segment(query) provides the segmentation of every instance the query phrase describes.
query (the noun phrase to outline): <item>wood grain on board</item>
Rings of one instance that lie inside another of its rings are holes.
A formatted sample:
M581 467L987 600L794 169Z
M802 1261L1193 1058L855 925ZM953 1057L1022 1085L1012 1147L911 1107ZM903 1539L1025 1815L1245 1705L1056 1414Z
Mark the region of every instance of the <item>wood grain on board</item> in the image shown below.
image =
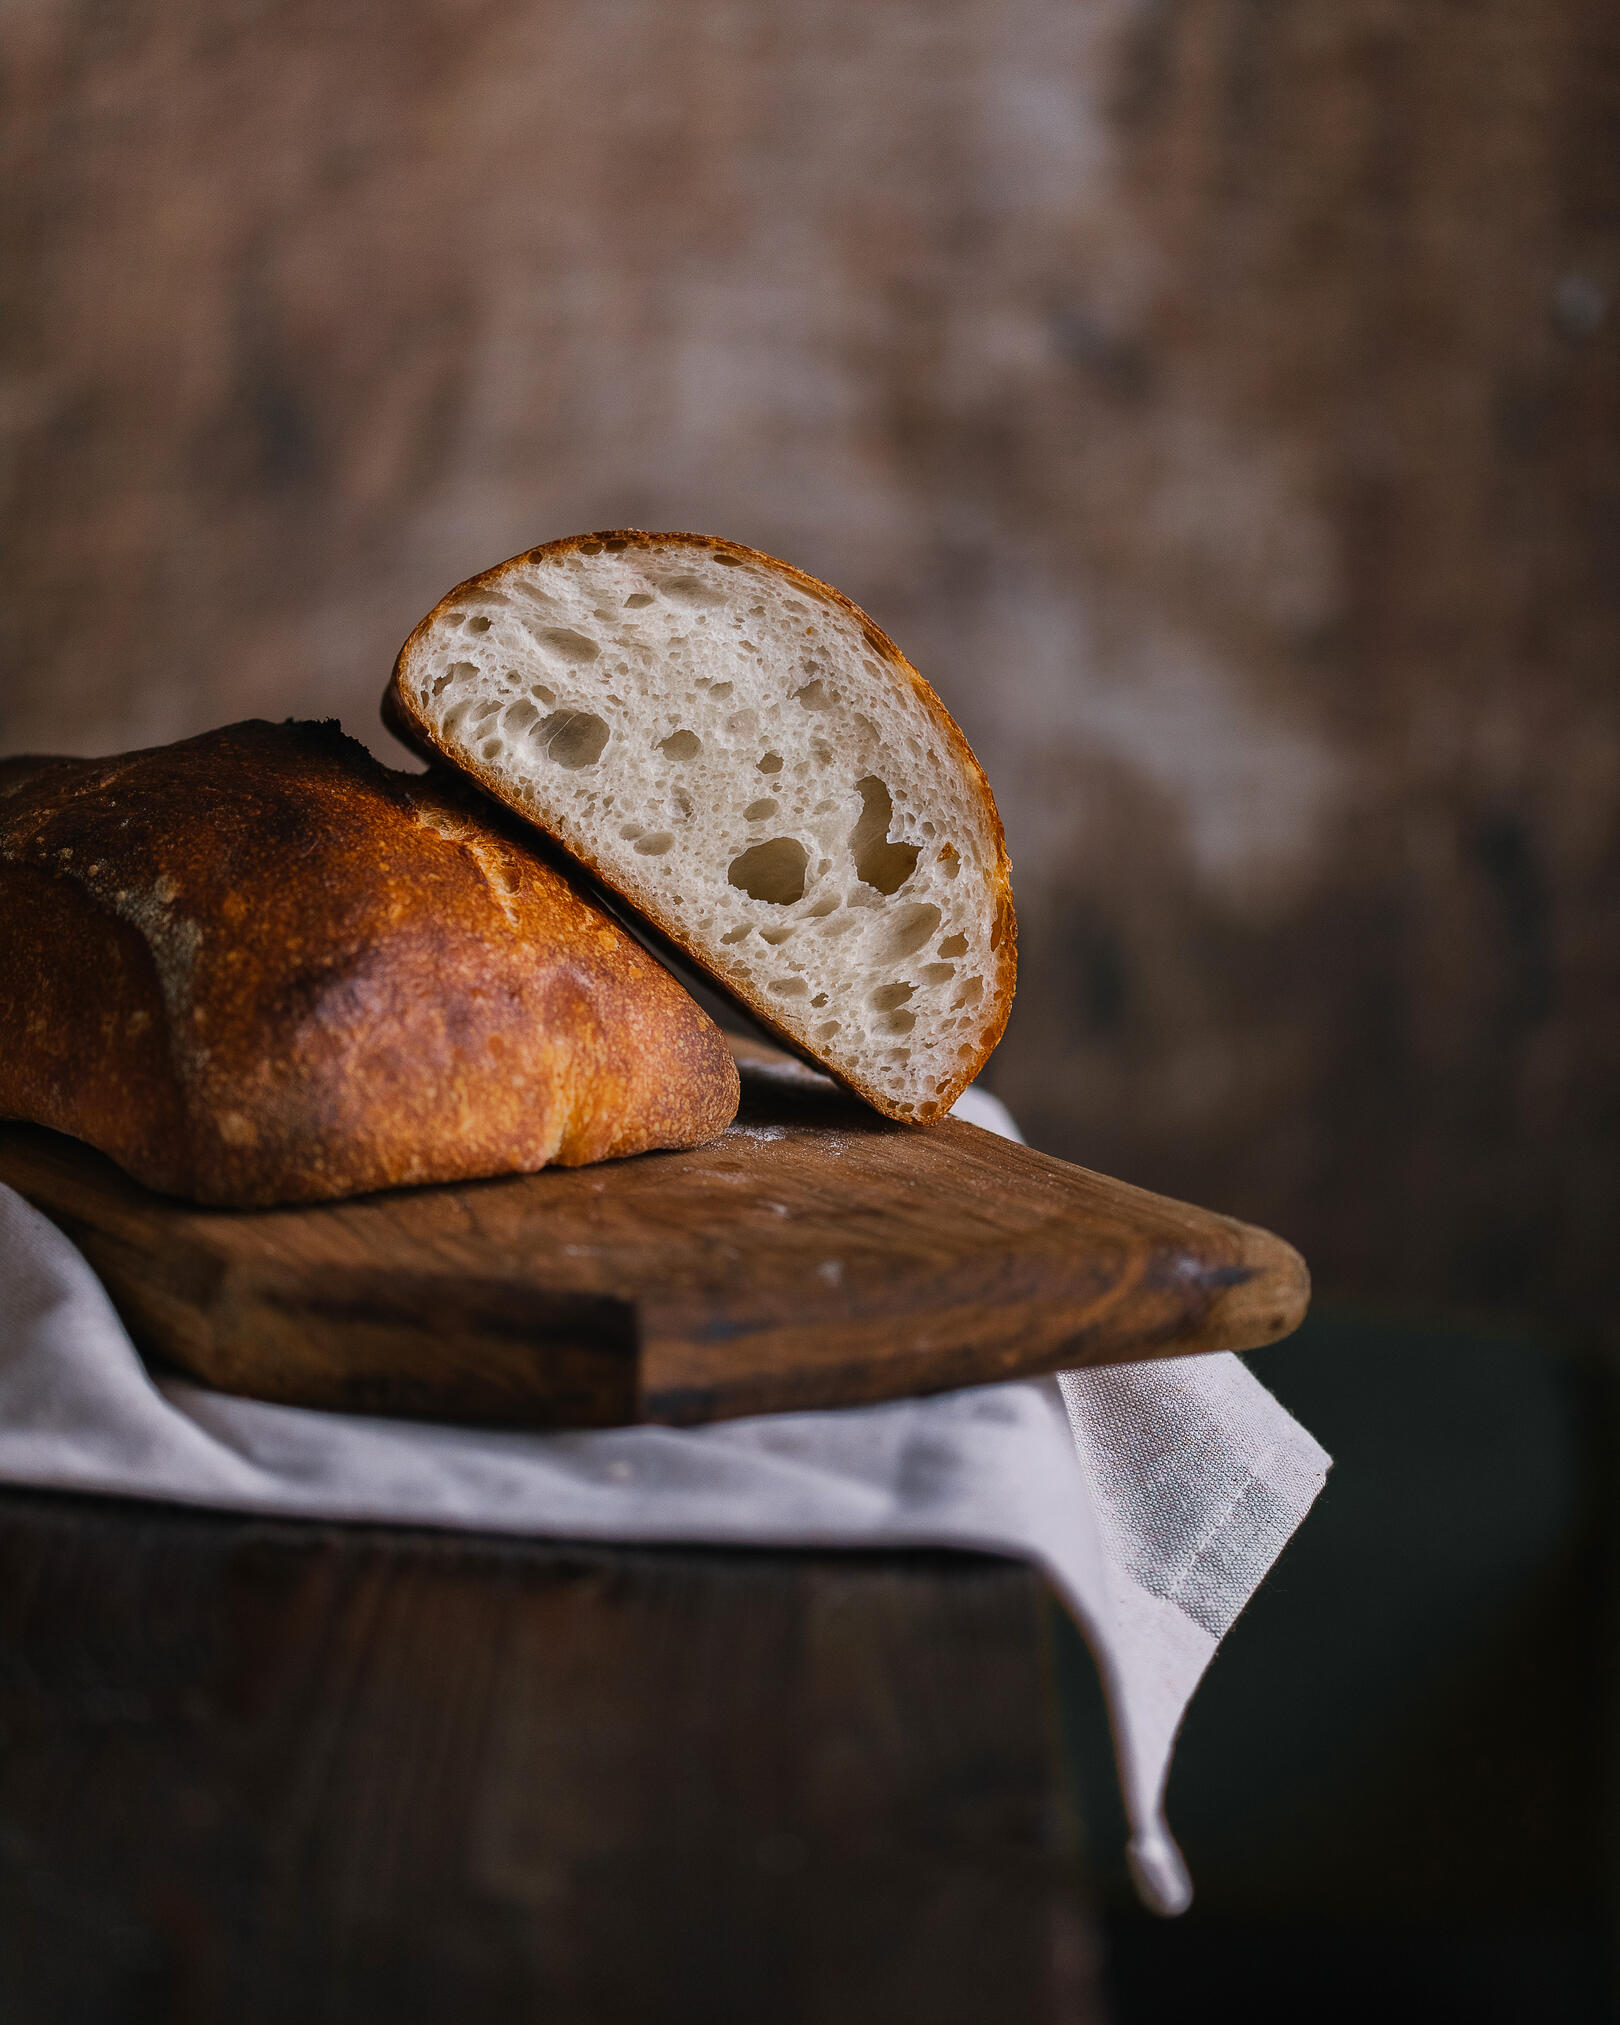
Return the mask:
M775 1052L742 1042L744 1105L729 1132L706 1147L465 1185L395 1191L333 1204L242 1212L205 1209L149 1193L87 1147L36 1127L0 1126L0 1176L54 1220L86 1253L143 1351L223 1389L280 1402L491 1423L584 1427L646 1420L688 1424L744 1414L865 1402L1095 1363L1262 1345L1290 1331L1303 1316L1309 1284L1299 1255L1272 1234L1059 1161L954 1119L926 1129L889 1123Z

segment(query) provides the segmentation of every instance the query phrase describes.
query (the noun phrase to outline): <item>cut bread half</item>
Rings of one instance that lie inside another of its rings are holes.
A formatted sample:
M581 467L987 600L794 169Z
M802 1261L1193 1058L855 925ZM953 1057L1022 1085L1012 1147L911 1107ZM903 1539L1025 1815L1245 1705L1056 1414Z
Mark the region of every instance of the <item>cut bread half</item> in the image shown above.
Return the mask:
M988 784L962 734L930 687L867 616L837 591L758 551L700 535L619 530L549 542L455 587L415 629L398 657L383 717L411 745L454 766L554 838L769 1029L893 1119L941 1117L984 1064L1004 1028L1015 985L1015 925L1003 831Z

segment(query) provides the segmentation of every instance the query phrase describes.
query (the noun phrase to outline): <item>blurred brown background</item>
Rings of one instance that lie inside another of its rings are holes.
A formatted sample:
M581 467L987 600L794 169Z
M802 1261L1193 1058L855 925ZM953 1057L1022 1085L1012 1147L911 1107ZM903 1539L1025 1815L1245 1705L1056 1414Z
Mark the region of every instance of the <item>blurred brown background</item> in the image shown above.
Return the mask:
M1194 1703L1170 1799L1200 1884L1199 1911L1170 1930L1114 1906L1119 2024L1242 2017L1450 2021L1610 2018L1620 1920L1620 1413L1598 1345L1620 1303L1620 10L1606 0L307 0L15 0L0 12L1 749L121 750L250 714L333 714L387 754L375 704L404 634L457 579L546 537L615 523L718 532L787 556L863 602L938 686L984 759L1007 819L1022 923L1022 991L991 1078L1039 1146L1271 1224L1303 1246L1326 1298L1316 1322L1256 1365L1340 1459L1327 1494ZM1106 1869L1112 1784L1095 1709L1085 1815Z
M716 531L778 552L855 595L935 682L986 762L1008 824L1023 925L1023 990L993 1079L1039 1145L1274 1224L1304 1246L1325 1289L1600 1315L1620 1286L1613 1231L1620 841L1620 15L1602 0L1293 0L597 0L405 0L350 6L298 0L20 0L0 15L4 84L4 627L0 749L118 750L248 714L335 714L385 752L375 702L406 630L459 577L544 537L612 523Z

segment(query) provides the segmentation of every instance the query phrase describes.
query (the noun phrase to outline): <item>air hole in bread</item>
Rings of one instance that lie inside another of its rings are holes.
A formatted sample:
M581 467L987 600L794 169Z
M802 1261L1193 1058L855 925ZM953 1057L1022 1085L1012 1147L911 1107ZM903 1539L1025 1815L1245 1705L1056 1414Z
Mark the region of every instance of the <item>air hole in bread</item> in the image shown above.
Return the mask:
M959 857L953 845L947 843L939 850L938 859L942 871L947 878L954 879L959 875Z
M476 634L483 634L490 630L492 622L487 616L481 614L470 617L467 621L467 630Z
M673 833L666 830L650 833L639 838L634 844L635 851L640 855L651 856L663 855L671 848L675 840Z
M625 603L627 609L642 609L653 604L655 600L651 593L639 592L632 594L626 598Z
M952 958L965 955L967 951L967 937L959 933L944 938L940 943L938 952L941 957Z
M955 995L952 1002L954 1007L969 1007L979 1002L983 992L983 979L977 976L966 979Z
M893 814L892 798L885 783L874 774L855 783L864 806L849 839L859 880L886 896L894 893L913 875L920 847L889 841L888 830Z
M531 628L531 635L542 649L553 657L573 666L584 666L596 661L601 653L597 643L578 631L565 627Z
M897 959L912 955L929 941L940 924L941 914L939 907L923 902L901 910L894 920L888 944L888 955Z
M808 858L804 846L795 838L777 837L752 847L733 859L728 870L728 883L746 892L754 899L780 905L791 904L803 897Z
M738 924L725 932L720 939L723 944L733 945L742 941L752 932L752 924Z
M683 728L677 730L660 743L659 750L669 759L682 762L695 758L702 751L702 742L695 733L688 729Z
M534 703L525 699L521 699L508 707L503 722L504 729L511 735L521 733L538 720L540 714Z
M734 685L728 681L710 683L709 694L712 700L723 701L732 695Z
M871 994L869 1002L876 1010L888 1012L903 1006L913 995L915 987L905 982L892 982L876 988Z
M774 799L763 799L750 804L744 811L745 819L750 822L766 821L777 813L779 805Z
M767 990L775 996L784 997L804 996L809 989L803 976L789 976L784 978L773 980L767 985Z
M910 1033L915 1025L915 1015L908 1011L898 1010L889 1015L886 1023L888 1030L902 1034Z
M555 712L543 722L535 736L553 761L565 769L575 770L596 764L609 740L609 725L595 713L563 709Z
M824 685L818 678L806 684L795 692L795 699L804 707L811 710L822 710L828 707L830 700Z
M757 770L764 774L771 775L778 773L782 770L783 760L780 754L773 752L766 752L757 763Z
M790 923L784 927L760 930L761 940L772 946L779 946L789 940L795 931L795 924Z
M712 554L712 560L717 564L724 567L742 567L745 559L716 551Z
M619 833L624 840L633 842L645 833L645 826L635 822L630 822L621 826Z
M949 982L956 974L954 964L942 962L923 965L919 974L922 981L927 984L937 985Z
M722 606L726 601L726 595L708 584L695 574L679 574L663 580L659 587L672 602L694 608Z

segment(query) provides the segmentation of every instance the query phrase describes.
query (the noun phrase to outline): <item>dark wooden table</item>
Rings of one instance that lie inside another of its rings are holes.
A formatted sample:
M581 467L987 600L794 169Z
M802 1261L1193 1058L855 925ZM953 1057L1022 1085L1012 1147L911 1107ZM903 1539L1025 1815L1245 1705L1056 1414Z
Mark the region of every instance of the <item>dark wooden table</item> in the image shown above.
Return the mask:
M849 1555L617 1548L281 1522L16 1492L0 1495L0 2018L8 2025L500 2024L515 2021L816 2025L1089 2025L1100 2018L1094 1938L1052 1696L1052 1605L1029 1570L999 1559L937 1553Z

